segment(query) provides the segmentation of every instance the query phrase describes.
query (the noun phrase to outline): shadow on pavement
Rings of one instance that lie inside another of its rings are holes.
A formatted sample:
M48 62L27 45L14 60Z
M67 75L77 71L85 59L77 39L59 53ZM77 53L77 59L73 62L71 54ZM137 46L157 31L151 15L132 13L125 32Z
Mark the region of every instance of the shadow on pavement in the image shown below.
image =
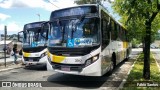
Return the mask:
M31 70L35 70L46 71L47 70L46 65L47 64L36 64L38 65L33 65L25 66L24 69Z
M49 77L48 77L47 81L51 82L53 87L67 87L65 86L69 87L67 86L71 87L75 87L88 88L98 88L102 86L105 82L107 79L107 77L94 77L86 76L70 75L65 74L57 73L53 75Z

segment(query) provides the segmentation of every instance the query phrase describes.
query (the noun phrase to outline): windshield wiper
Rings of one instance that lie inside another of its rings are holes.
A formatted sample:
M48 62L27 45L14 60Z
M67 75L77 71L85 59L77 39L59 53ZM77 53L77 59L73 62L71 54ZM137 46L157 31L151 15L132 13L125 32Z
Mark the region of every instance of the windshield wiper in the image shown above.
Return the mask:
M81 16L79 20L74 20L72 23L72 28L71 39L73 39L73 34L77 29L77 24L82 23L85 18L85 15Z
M76 30L75 31L76 27L75 24L73 27L73 21L72 23L72 28L71 35L71 39L73 39L73 34Z
M63 27L61 22L58 18L57 23L57 24L60 29L61 34L62 32L62 39L61 43L65 42L64 41L65 29L64 30L65 24Z
M82 15L79 20L79 23L83 22L84 18L85 20L85 15Z
M62 44L64 41L65 30L64 27L66 26L61 26L61 29L62 33L61 31L62 35Z

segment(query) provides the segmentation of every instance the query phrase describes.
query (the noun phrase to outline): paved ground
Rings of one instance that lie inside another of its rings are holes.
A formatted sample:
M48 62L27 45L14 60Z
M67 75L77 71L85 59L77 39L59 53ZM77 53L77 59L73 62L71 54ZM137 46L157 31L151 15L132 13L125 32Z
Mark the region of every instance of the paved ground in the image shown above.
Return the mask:
M7 90L13 90L13 89L17 90L24 89L26 90L31 89L36 90L34 89L49 90L83 90L92 90L90 89L97 90L115 90L119 89L119 87L123 86L123 80L127 78L128 72L130 71L131 67L137 56L139 52L140 51L133 50L132 54L130 55L130 59L119 64L115 70L113 71L112 75L105 74L107 75L100 77L90 77L84 76L70 75L54 72L39 68L38 66L27 67L27 68L24 67L20 64L16 65L10 65L10 67L15 68L19 67L17 66L23 67L23 68L14 69L6 71L0 72L0 81L44 81L46 85L50 86L49 87L39 88L0 88L0 89ZM8 65L7 69L9 67Z
M0 71L4 71L13 69L23 67L21 60L21 57L19 56L18 55L17 64L13 64L14 60L15 59L11 56L8 56L6 59L6 66L5 63L5 58L0 58Z

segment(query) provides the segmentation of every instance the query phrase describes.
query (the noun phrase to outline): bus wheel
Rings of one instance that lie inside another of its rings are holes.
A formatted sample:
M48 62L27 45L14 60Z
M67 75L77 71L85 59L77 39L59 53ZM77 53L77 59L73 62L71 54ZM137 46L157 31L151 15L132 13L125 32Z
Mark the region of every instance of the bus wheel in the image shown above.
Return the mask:
M116 65L116 54L114 53L113 52L112 57L113 69L115 69Z
M126 62L129 58L129 49L127 49L126 60Z

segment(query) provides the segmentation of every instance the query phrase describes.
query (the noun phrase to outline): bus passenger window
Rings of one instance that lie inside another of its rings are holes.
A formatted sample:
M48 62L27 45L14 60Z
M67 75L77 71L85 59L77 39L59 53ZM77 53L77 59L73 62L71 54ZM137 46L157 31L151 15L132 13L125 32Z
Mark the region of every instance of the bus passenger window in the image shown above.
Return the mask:
M110 36L110 32L107 20L102 20L102 48L103 50L106 46L107 48L108 43L109 45Z

